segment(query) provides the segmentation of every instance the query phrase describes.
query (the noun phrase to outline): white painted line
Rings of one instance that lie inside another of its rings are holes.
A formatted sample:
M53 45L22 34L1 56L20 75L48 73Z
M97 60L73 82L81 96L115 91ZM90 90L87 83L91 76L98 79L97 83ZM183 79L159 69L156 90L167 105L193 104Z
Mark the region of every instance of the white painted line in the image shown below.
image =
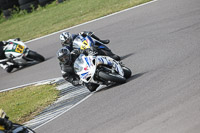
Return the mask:
M140 7L144 6L151 3L158 1L159 0L152 0L152 1L138 5L130 8L128 8L124 10L117 12L114 13L103 17L92 20L78 25L73 26L69 28L64 29L50 34L37 38L31 40L24 43L29 43L43 38L48 37L52 35L56 34L60 32L64 32L64 31L72 29L77 27L91 23L99 20L113 16L127 11Z
M58 33L61 32L71 29L84 25L90 23L106 18L111 16L125 12L139 7L144 6L151 3L158 1L159 0L152 0L152 1L142 4L126 9L112 14L96 19L80 24L72 27L61 30L57 32L52 33L45 36L41 37L25 42L25 43L29 43L43 38L48 37L50 36ZM39 126L33 129L35 130L50 122L55 119L67 112L72 109L86 100L96 92L93 92L91 93L83 99L82 100L75 104L71 107L66 110L60 114L49 120L45 122ZM6 91L14 89L21 87L22 87L34 84L39 83L39 82L36 82L28 84L15 87L1 91L0 92ZM42 82L47 82L49 80L45 80ZM57 79L56 77L55 79ZM43 81L39 81L41 82ZM101 88L100 86L99 88Z
M52 119L35 128L32 130L35 130L44 125L59 117L60 116L65 113L72 109L78 105L83 102L91 96L94 94L92 93L90 94L80 101L65 111L58 115Z

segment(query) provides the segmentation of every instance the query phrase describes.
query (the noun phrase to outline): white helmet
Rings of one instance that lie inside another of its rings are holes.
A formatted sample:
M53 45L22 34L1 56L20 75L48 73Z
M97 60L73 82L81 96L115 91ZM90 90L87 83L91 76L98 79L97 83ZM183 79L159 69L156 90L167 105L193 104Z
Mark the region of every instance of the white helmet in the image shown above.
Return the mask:
M6 117L6 113L1 109L0 110L0 118L4 118L3 119Z
M60 36L61 44L64 46L68 46L72 45L72 35L68 32L63 32Z

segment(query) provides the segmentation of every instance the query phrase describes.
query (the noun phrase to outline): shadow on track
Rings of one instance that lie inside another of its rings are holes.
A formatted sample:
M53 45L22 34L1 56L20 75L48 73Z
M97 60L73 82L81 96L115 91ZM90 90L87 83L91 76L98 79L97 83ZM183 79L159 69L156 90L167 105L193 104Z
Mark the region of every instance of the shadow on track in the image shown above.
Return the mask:
M129 78L128 78L126 83L125 84L140 77L149 72L142 72L144 73L140 73L133 75ZM107 90L113 88L117 86L121 86L124 84L112 84L114 85L110 85L106 87L96 91L97 92L99 92Z
M149 72L142 72L144 73L139 73L131 76L131 77L127 79L127 82L129 82L138 78L142 76L147 73Z
M129 53L129 54L122 56L121 55L121 60L123 60L135 54L133 53Z
M15 67L14 70L11 72L9 73L12 73L25 69L38 64L42 63L51 59L55 57L53 56L51 57L45 58L45 61L38 63L30 65L22 66L24 67L18 68L16 69Z

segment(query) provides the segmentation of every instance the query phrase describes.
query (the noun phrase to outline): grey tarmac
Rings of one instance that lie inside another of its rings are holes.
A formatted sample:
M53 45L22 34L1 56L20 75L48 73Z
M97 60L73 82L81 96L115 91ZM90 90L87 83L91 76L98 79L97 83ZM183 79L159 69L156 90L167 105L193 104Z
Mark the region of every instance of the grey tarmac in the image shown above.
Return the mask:
M137 8L77 27L67 30L74 33L86 30L94 31L99 37L112 40L108 46L116 53L122 56L123 63L132 70L133 75L125 84L99 90L79 105L65 113L61 116L46 124L37 129L36 132L41 133L110 133L199 133L200 129L200 0L159 0L150 4ZM48 58L45 62L10 74L0 71L1 77L0 83L2 89L30 82L58 77L60 77L60 69L55 56L56 51L61 47L57 33L51 36L31 42L28 45L33 49Z

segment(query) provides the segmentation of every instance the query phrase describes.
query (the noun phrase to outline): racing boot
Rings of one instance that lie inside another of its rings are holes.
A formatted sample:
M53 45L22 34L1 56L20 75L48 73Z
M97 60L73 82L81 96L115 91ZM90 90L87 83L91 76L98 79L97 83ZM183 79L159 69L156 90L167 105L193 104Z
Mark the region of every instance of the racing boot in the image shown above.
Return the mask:
M92 37L97 40L105 44L111 43L110 42L110 40L106 39L108 40L102 40L98 38L98 37L93 34L91 34L91 38Z
M4 70L5 69L9 66L6 64L0 64L0 68L1 66Z
M14 68L17 68L18 70L19 66L15 64L16 65L8 65L8 68L7 66L6 70L9 74Z
M109 44L110 42L110 40L106 39L108 40L98 40L101 42L105 44Z

